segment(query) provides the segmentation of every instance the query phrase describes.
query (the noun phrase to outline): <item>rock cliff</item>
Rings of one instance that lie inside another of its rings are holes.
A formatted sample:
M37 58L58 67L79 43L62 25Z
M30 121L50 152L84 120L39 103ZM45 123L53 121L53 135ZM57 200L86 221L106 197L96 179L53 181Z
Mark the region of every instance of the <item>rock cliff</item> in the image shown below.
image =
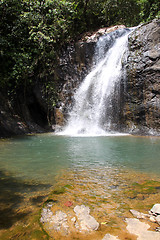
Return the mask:
M124 88L124 93L125 97L124 104L124 112L123 110L125 124L129 127L133 133L148 134L160 134L160 19L158 19L138 27L130 34L129 39L129 49L127 63L127 77Z
M93 55L97 39L102 35L123 27L125 26L115 26L111 28L104 28L92 34L87 34L79 41L66 46L57 53L57 63L54 67L50 82L54 83L53 89L50 89L49 95L46 94L45 87L42 82L37 81L33 88L27 91L25 98L20 95L16 96L16 101L11 102L4 94L0 93L1 104L0 105L0 137L3 137L33 132L42 132L51 130L51 125L64 125L67 118L68 113L72 107L74 101L73 96L77 88L92 67ZM120 125L119 130L126 131L136 134L152 134L156 135L160 134L160 20L157 19L136 28L129 36L129 46L128 57L124 65L126 65L126 78L123 78L121 84L120 103L120 116L118 124Z
M35 80L35 85L29 89L26 89L25 96L24 95L23 90L18 92L16 95L8 97L8 94L4 91L0 91L0 137L9 137L15 135L22 135L28 133L40 133L48 131L53 131L52 126L59 125L64 125L67 114L71 107L73 102L73 94L88 72L90 68L92 60L95 44L95 40L87 43L86 41L80 41L69 45L61 49L57 54L57 61L55 66L48 82L44 79L44 81Z

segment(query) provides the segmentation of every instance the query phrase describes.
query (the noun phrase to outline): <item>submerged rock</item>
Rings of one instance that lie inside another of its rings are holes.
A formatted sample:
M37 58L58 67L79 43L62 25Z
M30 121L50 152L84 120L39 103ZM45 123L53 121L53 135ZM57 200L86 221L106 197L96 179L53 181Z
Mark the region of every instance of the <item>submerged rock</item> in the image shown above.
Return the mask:
M67 235L69 232L69 228L67 220L67 216L64 212L60 211L57 211L54 216L53 212L48 208L43 208L41 215L40 223L41 221L42 223L47 225L47 229L52 229L56 231L60 231L62 235Z
M95 219L95 218L90 215L90 211L89 207L87 207L83 205L79 206L77 205L74 209L74 211L76 214L78 222L79 222L78 227L80 230L81 231L86 230L84 231L88 231L97 230L99 228L99 224Z
M137 211L135 210L130 210L130 211L133 215L135 217L138 219L147 219L154 223L156 223L157 222L160 226L160 204L155 204L151 209L149 212L149 214L145 214Z
M152 240L152 239L156 240L160 240L160 234L158 232L148 231L148 230L150 227L150 225L140 221L140 220L132 218L127 218L126 220L127 226L127 230L132 234L138 235L137 240Z
M95 219L95 218L90 215L90 208L83 205L79 206L78 205L74 208L74 212L71 208L71 211L66 213L60 210L56 211L55 214L52 211L52 205L47 205L42 209L40 222L43 224L45 229L51 236L58 232L59 237L60 236L65 236L69 234L74 234L75 232L80 233L90 232L94 230L98 230L99 224Z
M145 214L137 211L135 210L130 210L130 211L133 215L135 217L138 219L147 219L145 218L150 217L150 215L149 214Z

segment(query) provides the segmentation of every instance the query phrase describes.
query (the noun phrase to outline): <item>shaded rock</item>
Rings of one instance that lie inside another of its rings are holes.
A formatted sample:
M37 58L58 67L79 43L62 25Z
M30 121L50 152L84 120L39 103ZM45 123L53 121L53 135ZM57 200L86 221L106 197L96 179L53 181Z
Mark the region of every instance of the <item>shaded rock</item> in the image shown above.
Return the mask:
M74 96L73 98L74 93L79 86L82 81L88 73L91 68L95 47L96 43L94 41L86 42L81 40L77 42L69 44L69 45L61 49L58 54L57 60L57 64L54 71L55 72L54 79L57 85L58 98L59 100L57 105L56 108L60 108L63 115L64 119L67 119L69 113L72 108L72 107L74 100Z
M9 96L4 93L3 90L0 90L0 137L8 137L16 135L23 135L29 133L41 133L49 131L53 131L52 130L49 125L49 121L54 123L54 114L52 110L47 107L46 101L40 87L34 87L36 88L31 90L26 91L25 98L23 92L24 91L18 92L15 96L9 95Z
M119 238L110 234L106 234L102 240L118 240Z
M137 240L152 240L152 239L156 240L160 240L160 234L158 232L148 231L148 230L150 227L150 225L140 221L137 219L131 218L127 218L126 220L127 226L127 230L132 234L137 235Z
M74 211L76 214L78 222L79 223L78 226L79 227L81 231L86 231L97 230L99 228L99 224L95 219L95 218L90 215L90 211L89 207L87 207L83 205L79 206L77 205L74 209Z

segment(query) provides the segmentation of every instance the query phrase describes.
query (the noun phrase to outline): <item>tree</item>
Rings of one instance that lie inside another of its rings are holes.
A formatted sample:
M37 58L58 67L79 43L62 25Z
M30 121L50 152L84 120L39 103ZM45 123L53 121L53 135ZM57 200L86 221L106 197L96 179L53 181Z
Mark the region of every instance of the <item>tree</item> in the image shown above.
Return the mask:
M160 17L160 2L156 0L138 0L138 4L139 4L141 10L140 13L140 20L141 22L148 21L149 21L157 17L157 18Z
M12 89L16 89L29 86L39 79L47 81L53 73L56 60L57 53L60 48L67 43L76 39L84 32L94 30L100 27L113 25L116 24L124 24L128 26L138 25L140 21L150 20L159 15L160 2L156 0L76 0L78 1L70 0L0 0L0 32L1 36L0 41L0 70L1 68L0 79L1 87L6 86Z

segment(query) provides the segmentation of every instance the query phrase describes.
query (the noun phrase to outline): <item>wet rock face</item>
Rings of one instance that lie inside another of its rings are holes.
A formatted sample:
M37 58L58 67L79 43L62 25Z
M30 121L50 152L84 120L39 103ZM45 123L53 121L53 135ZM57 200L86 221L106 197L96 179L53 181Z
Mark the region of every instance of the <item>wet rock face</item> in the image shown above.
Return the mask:
M118 123L116 120L115 125L122 131L129 131L134 134L152 134L156 135L160 134L160 20L153 20L152 22L140 26L129 35L129 46L128 57L124 64L126 65L126 77L123 78L120 85L121 90L119 100L121 108L116 110L120 115ZM58 106L66 119L74 103L74 93L80 84L91 69L95 47L98 38L97 33L69 46L60 53L58 66L56 70L56 75L59 80L59 90L60 106ZM101 30L100 35L107 34L106 30L101 33Z
M119 28L124 28L124 26L116 26L109 29L101 29L92 35L86 37L80 41L67 46L60 51L57 56L57 64L54 68L54 73L51 79L55 84L55 89L52 95L56 94L56 106L48 106L47 100L42 90L41 84L35 87L32 94L29 94L27 98L27 105L21 104L20 108L16 111L7 104L1 104L0 109L0 137L23 134L29 132L42 132L46 129L48 129L48 117L51 124L64 125L70 111L73 105L74 101L73 95L76 90L85 77L90 71L92 64L96 42L101 35L108 33ZM160 135L160 20L157 19L147 24L145 24L137 28L129 37L129 47L128 58L126 62L126 78L122 79L120 86L120 98L114 100L116 108L116 101L120 102L120 109L116 109L119 114L120 112L120 121L117 125L117 119L115 115L115 126L119 125L122 126L122 131L130 131L136 134L146 134L151 133ZM1 102L7 102L3 96L0 96Z
M92 60L96 43L94 42L90 42L88 43L83 41L79 41L79 42L71 44L65 48L62 49L57 59L58 60L57 65L55 71L55 77L57 78L57 82L59 91L59 106L57 106L61 111L64 115L64 118L67 118L68 113L72 107L73 101L73 97L74 93L82 81L88 73L91 67Z
M74 101L74 94L80 84L86 76L90 71L94 61L94 55L96 44L100 36L104 35L116 30L125 28L125 25L119 25L109 28L103 28L93 33L89 33L85 35L82 39L75 43L69 45L62 49L59 53L57 60L57 65L55 69L55 81L57 78L57 82L59 91L59 106L57 106L64 115L64 119L66 119L69 113L72 108Z
M19 101L18 101L13 104L13 103L8 100L7 96L1 94L1 91L0 93L0 97L1 101L0 106L0 138L3 137L8 137L18 135L22 135L27 133L31 133L35 132L40 133L44 132L44 131L48 131L48 126L45 130L45 126L47 126L47 119L45 111L38 102L36 98L31 93L27 99L25 104L24 101L20 101L21 99L22 100L20 96L19 97Z
M125 100L124 115L125 121L129 128L132 128L133 132L142 133L148 133L148 131L159 132L160 134L160 20L154 20L147 24L141 26L136 29L129 37L129 50L127 64L127 79L125 87Z

